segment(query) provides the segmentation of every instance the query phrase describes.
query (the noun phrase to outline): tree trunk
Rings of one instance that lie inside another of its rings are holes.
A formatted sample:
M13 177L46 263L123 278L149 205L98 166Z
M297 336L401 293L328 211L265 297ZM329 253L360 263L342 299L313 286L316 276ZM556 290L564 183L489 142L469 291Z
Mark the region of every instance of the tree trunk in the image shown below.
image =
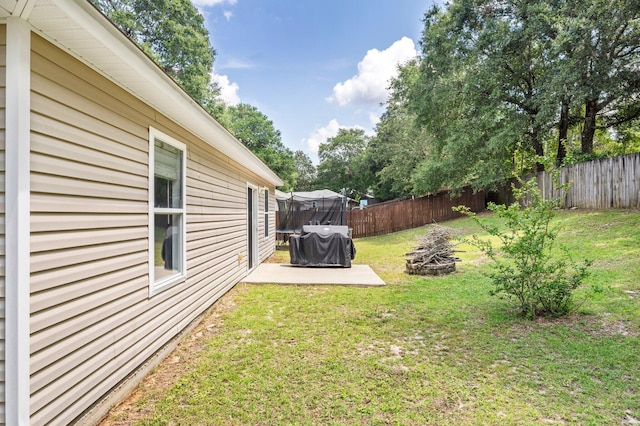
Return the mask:
M544 148L539 136L539 130L538 126L534 124L532 128L532 133L531 133L533 145L536 155L540 158L544 158ZM545 170L543 163L537 160L536 165L536 172L540 172ZM532 121L535 119L533 117Z
M558 142L558 146L556 160L556 166L560 167L563 163L566 156L566 144L568 135L569 121L569 102L563 99L561 106L560 118L558 132L559 130Z
M596 100L587 100L585 105L586 107L583 128L581 138L581 150L583 154L589 154L593 153L593 144L596 127L596 120L597 108Z

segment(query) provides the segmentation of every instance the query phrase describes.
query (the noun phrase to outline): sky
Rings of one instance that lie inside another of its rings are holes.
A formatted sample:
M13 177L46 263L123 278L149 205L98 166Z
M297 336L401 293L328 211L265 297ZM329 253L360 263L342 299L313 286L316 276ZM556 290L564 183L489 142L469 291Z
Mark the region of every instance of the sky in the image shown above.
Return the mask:
M371 136L384 109L381 105L386 101L389 81L397 72L397 66L416 56L425 13L432 5L434 0L191 0L205 18L205 25L216 53L213 78L221 89L221 95L226 104L249 103L267 116L281 133L283 144L293 151L302 150L317 164L317 152L319 144L336 135L339 128L361 128Z

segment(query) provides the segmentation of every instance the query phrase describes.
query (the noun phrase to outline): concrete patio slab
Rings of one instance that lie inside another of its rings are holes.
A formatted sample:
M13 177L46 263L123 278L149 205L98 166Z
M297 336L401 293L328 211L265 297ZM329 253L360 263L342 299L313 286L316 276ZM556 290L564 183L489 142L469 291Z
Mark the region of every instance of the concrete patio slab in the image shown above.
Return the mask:
M357 286L385 286L384 282L368 265L352 264L351 268L331 267L305 267L288 264L262 263L241 281L247 283L266 283L281 284L304 285L334 285Z

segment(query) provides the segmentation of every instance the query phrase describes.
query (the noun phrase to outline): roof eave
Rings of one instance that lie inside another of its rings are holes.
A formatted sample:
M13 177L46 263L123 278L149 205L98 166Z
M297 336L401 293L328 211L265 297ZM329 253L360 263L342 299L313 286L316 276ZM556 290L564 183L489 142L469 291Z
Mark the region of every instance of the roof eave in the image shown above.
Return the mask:
M187 94L132 41L127 37L87 0L38 0L28 19L34 30L48 40L69 53L195 135L216 149L244 166L275 187L285 184L276 174L211 116L202 106Z

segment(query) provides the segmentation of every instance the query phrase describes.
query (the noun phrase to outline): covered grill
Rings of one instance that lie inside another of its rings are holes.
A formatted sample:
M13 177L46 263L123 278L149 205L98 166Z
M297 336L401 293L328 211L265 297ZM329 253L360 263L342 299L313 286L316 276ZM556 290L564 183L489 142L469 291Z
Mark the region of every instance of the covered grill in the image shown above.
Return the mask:
M347 226L331 225L303 225L301 235L291 235L289 241L289 247L291 264L297 265L323 267L330 266L347 267L351 267L351 260L355 258L356 250L352 240Z

